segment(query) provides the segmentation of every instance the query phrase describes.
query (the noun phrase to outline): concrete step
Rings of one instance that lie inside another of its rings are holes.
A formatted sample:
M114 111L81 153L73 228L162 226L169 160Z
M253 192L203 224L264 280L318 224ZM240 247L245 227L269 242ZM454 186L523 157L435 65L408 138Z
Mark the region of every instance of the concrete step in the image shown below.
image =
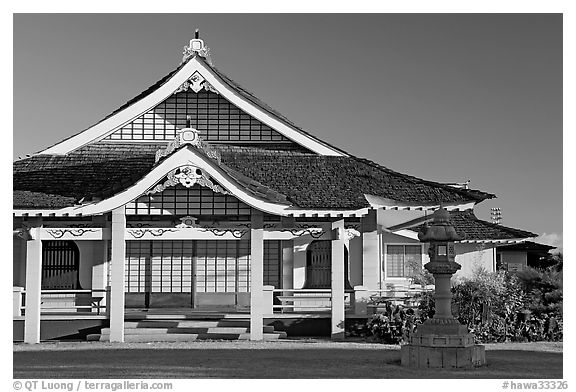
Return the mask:
M273 341L286 338L286 333L282 331L277 331L279 332L271 333L267 333L263 334L263 340L266 341ZM239 336L238 340L250 340L250 335L251 334L247 333Z
M206 329L211 328L249 328L250 324L249 320L231 320L225 319L223 320L214 321L202 320L187 320L183 321L175 320L163 320L165 321L155 320L127 321L125 323L125 329L131 329L136 328L140 329L149 328L202 328ZM264 326L264 332L274 332L274 327L272 326Z
M231 316L224 313L205 313L183 314L165 314L143 313L136 314L125 314L125 320L217 320L229 318L249 319L249 315L244 315L240 314Z
M202 340L250 340L250 333L243 333L241 334L154 334L132 335L124 335L124 342L178 342ZM275 333L267 333L263 334L263 341L272 341L285 338L285 333L281 332L277 332ZM92 334L87 336L87 340L92 341L99 341L106 342L110 341L110 335L105 335Z
M165 328L188 327L210 328L211 327L250 327L250 320L220 319L222 320L149 320L127 321L125 323L125 328Z
M249 330L246 328L224 327L202 328L184 327L182 328L125 328L125 335L141 335L164 334L240 334L245 333ZM103 328L100 334L106 335L110 334L110 328ZM273 328L272 331L265 331L268 332L273 332Z
M197 334L159 334L155 335L124 335L124 342L174 342L193 341L197 340L198 336ZM106 342L110 341L110 335L100 335L99 341Z

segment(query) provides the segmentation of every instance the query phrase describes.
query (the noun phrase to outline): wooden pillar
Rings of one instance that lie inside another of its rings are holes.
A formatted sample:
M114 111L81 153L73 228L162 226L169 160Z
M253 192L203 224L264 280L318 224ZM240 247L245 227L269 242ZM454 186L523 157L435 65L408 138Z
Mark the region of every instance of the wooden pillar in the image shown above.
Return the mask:
M94 256L92 268L92 290L105 290L107 286L108 250L108 239L103 239L95 244L94 252ZM93 222L96 227L101 227L106 230L107 224L106 215L101 215L93 217ZM92 297L98 297L102 298L99 304L102 307L106 306L106 291L96 291L92 293Z
M34 344L40 342L40 336L41 296L42 264L42 242L40 239L40 227L34 227L30 229L30 238L26 244L26 295L24 331L24 342Z
M264 254L263 219L263 215L261 211L252 208L251 221L251 262L250 271L251 275L250 288L250 340L263 340L263 313L264 309L263 282L263 258Z
M281 287L285 289L294 289L294 240L282 240L282 278ZM282 228L286 228L293 229L295 226L295 222L294 218L282 217ZM291 295L291 291L290 293L286 293L283 295Z
M125 300L124 291L125 253L126 245L124 236L126 224L125 207L123 206L112 211L111 242L111 261L110 294L109 312L110 318L110 342L124 342L124 320Z
M362 286L369 290L379 289L380 277L380 260L381 256L380 241L377 225L377 210L370 209L367 215L361 218L362 246Z
M344 294L344 288L345 270L344 265L345 259L344 240L345 236L344 219L332 223L332 230L336 237L331 243L331 258L332 262L331 271L331 336L332 340L344 340L345 307Z

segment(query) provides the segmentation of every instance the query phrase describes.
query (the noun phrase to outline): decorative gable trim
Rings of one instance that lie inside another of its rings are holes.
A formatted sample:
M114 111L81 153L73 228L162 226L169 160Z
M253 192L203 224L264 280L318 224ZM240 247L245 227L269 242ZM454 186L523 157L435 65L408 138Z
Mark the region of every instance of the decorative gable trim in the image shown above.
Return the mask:
M64 155L83 146L103 139L122 127L155 107L180 89L189 88L197 89L202 88L217 92L240 109L296 143L320 155L341 156L347 155L337 149L315 139L301 131L243 97L223 80L197 56L189 60L180 70L156 90L124 109L105 119L84 131L40 152L42 154Z
M202 89L213 92L219 94L217 90L207 81L202 76L199 72L194 72L194 74L177 89L173 94L176 94L183 91L191 90L196 93L200 92Z
M224 188L212 182L207 174L199 167L192 165L184 165L169 172L167 176L167 180L163 183L157 185L153 188L147 191L146 194L158 193L163 191L167 188L180 184L188 188L189 188L196 184L206 187L217 193L225 194L230 194Z
M289 206L282 204L273 203L255 196L246 190L213 162L191 147L180 149L157 164L150 172L129 188L105 200L76 208L77 212L90 215L110 211L126 204L144 194L156 192L161 188L178 183L189 184L196 183L209 187L214 190L231 194L250 206L269 213L282 215L283 210ZM158 184L167 175L169 184ZM191 168L202 170L199 176L195 170L193 174ZM214 184L215 180L219 185Z

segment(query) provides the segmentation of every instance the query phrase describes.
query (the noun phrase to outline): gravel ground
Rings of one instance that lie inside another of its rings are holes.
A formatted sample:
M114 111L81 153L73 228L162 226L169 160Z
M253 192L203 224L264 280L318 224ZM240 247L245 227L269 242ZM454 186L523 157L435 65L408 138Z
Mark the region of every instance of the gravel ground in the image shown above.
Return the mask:
M300 339L274 342L226 341L204 341L181 343L129 343L73 342L44 343L36 345L15 344L13 355L13 378L21 379L85 378L89 379L132 378L140 379L161 378L189 379L194 378L292 379L331 378L358 379L392 378L399 379L418 378L561 379L563 375L562 343L517 343L486 345L487 366L471 369L413 369L400 366L399 346L359 342L334 342L318 339Z
M13 345L13 352L32 351L55 351L125 349L223 349L277 350L322 348L327 349L374 350L400 350L400 346L359 341L334 342L326 339L287 339L274 342L224 341L166 342L142 343L120 343L98 342L46 342L34 345L19 343ZM531 343L507 343L485 344L486 351L499 350L520 350L525 351L563 353L563 342L533 342Z

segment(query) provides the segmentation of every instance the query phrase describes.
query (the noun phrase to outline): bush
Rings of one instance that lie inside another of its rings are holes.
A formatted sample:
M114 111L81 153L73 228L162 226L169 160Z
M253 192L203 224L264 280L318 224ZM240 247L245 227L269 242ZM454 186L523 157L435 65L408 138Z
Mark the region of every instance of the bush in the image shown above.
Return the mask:
M385 343L392 344L407 342L408 338L415 330L417 325L421 322L417 316L413 309L406 309L401 306L396 306L393 311L391 306L387 306L385 313L378 313L369 318L367 325L368 332L372 339Z
M562 313L563 307L562 270L555 268L543 270L528 268L514 275L504 271L491 273L481 270L475 271L472 278L464 280L452 287L453 299L453 314L462 324L467 326L477 342L532 341L546 340L551 341L558 341L563 339L563 322ZM375 315L367 322L367 329L374 339L388 343L399 343L407 340L418 324L434 316L434 299L432 293L422 293L419 299L417 311L405 310L398 306L394 312L389 304L384 313Z

